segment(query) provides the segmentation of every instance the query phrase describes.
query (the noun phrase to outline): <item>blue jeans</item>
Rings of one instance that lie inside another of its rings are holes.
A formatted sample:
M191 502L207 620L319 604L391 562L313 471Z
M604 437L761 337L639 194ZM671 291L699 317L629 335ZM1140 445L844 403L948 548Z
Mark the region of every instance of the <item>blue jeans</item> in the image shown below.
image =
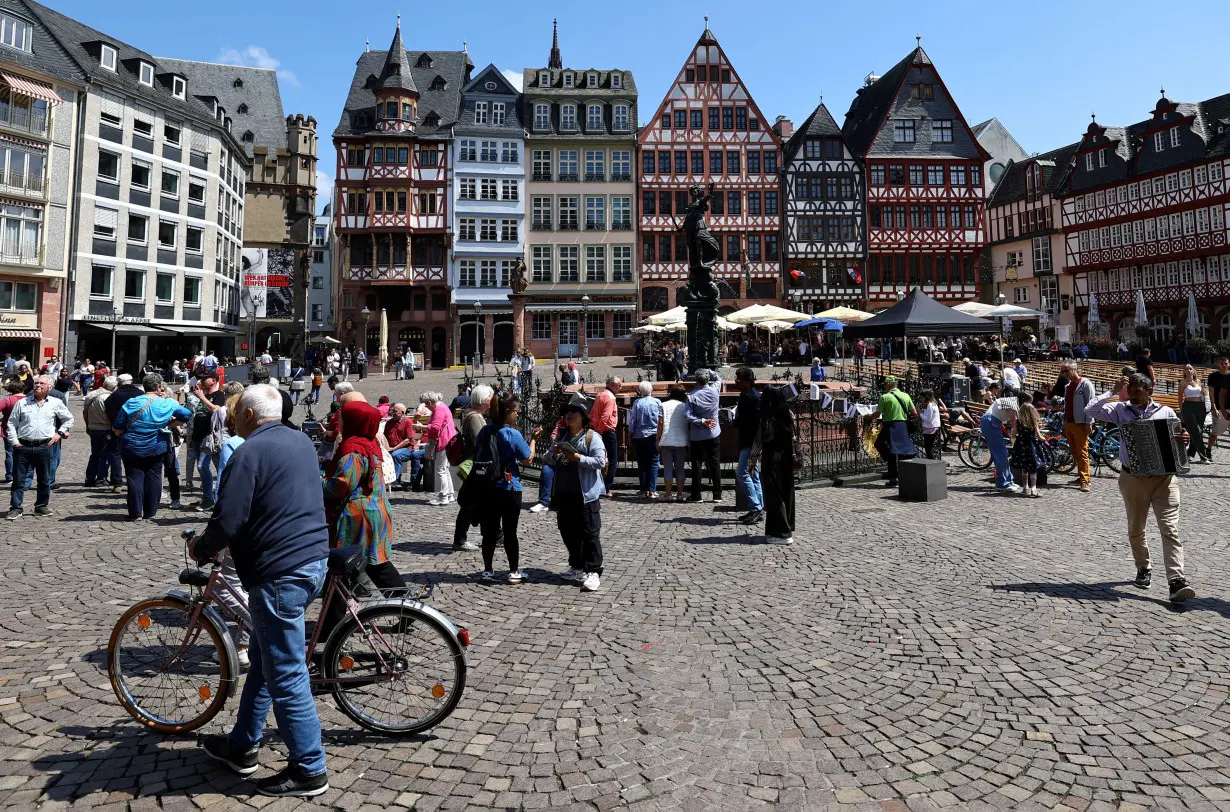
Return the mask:
M542 468L542 472L540 481L538 502L546 507L550 507L554 480L556 474L553 466L544 464Z
M50 496L52 449L52 445L28 446L23 445L14 449L14 473L11 488L10 508L19 509L23 507L25 490L27 489L35 471L38 475L35 507L44 507L48 505Z
M253 625L253 637L249 652L251 666L243 687L235 725L228 737L229 744L239 752L244 752L261 743L265 724L271 704L279 732L289 751L288 765L298 767L308 776L323 774L326 769L320 722L310 688L305 646L305 612L309 604L319 596L327 573L327 559L322 559L290 573L253 586L249 593L249 609Z
M739 453L736 474L737 488L747 495L750 510L758 511L763 510L764 507L759 468L749 474L749 467L751 448L742 448Z
M1007 488L1014 484L1010 466L1009 454L1002 422L987 412L982 418L980 424L981 432L991 454L996 473L996 488Z
M642 438L634 438L633 441L635 449L640 483L639 491L657 493L657 484L659 459L656 435Z
M613 429L601 432L601 436L607 455L607 466L604 477L606 490L609 494L612 490L613 484L618 461L618 444L616 431Z
M423 449L416 450L408 447L393 451L390 455L394 463L397 480L401 479L404 464L408 459L411 464L411 477L412 483L417 483L420 477L422 462L425 453Z
M58 442L52 446L49 482L53 487L56 483L56 477L59 465L61 460L62 442Z
M13 476L14 464L13 446L6 437L4 440L4 474L6 480L11 480Z
M218 473L218 455L205 453L200 451L197 458L198 471L200 475L202 499L209 501L216 501L217 494L215 477Z

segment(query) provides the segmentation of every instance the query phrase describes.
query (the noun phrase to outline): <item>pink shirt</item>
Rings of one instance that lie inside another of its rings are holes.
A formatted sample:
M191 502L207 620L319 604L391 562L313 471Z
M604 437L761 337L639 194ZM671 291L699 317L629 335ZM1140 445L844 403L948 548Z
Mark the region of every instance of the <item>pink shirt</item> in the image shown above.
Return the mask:
M444 448L456 434L452 413L447 404L439 401L433 410L425 437L428 440L435 440L437 448Z
M590 423L593 430L600 433L609 430L615 430L618 420L618 414L616 401L612 392L608 389L604 389L597 397L590 411Z

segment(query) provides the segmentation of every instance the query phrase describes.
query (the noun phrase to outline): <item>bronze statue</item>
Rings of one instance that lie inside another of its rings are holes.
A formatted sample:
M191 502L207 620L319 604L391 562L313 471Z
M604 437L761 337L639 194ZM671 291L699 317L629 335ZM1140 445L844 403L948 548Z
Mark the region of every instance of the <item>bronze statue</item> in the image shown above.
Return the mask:
M511 286L514 294L523 294L528 286L527 269L522 256L517 259L512 273Z
M685 232L689 257L689 282L686 289L691 299L716 301L719 297L719 290L713 279L713 269L721 255L721 247L717 240L710 232L705 221L705 214L709 209L714 187L711 181L707 193L697 184L690 188L690 202L682 226L676 221L676 229Z

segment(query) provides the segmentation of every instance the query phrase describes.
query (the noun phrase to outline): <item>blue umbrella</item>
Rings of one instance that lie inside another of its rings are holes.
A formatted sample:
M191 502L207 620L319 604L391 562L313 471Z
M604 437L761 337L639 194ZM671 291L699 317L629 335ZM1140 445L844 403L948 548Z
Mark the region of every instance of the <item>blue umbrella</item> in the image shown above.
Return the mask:
M794 328L818 328L825 332L841 332L844 328L844 324L835 320L824 318L814 318L802 322L796 323Z

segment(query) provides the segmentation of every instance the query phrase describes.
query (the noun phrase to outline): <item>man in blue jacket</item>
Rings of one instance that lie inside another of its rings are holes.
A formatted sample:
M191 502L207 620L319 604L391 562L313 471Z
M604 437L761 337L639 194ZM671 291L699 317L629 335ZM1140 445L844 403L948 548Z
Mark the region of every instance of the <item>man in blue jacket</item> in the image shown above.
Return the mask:
M689 394L688 419L690 427L690 443L692 480L689 502L701 502L701 469L703 465L711 481L714 504L720 504L722 500L722 486L719 464L719 440L721 429L717 419L722 382L716 373L700 368L694 375L695 386Z
M126 476L129 521L137 522L155 517L161 496L164 463L171 435L166 430L172 420L188 421L193 414L185 407L163 394L163 380L160 374L150 373L143 377L142 384L145 394L125 401L119 411L113 424L113 429L119 436L119 445Z
M321 731L305 659L305 611L320 593L327 572L328 534L315 447L306 434L281 425L281 396L270 385L253 385L241 396L235 417L236 430L246 441L235 450L222 474L218 500L208 525L190 552L196 561L210 559L229 546L239 578L249 595L249 609L254 626L251 665L244 685L235 725L228 736L210 735L201 740L206 753L244 776L259 771L259 754L265 722L271 706L289 753L287 768L256 783L256 789L264 795L314 797L329 789Z

